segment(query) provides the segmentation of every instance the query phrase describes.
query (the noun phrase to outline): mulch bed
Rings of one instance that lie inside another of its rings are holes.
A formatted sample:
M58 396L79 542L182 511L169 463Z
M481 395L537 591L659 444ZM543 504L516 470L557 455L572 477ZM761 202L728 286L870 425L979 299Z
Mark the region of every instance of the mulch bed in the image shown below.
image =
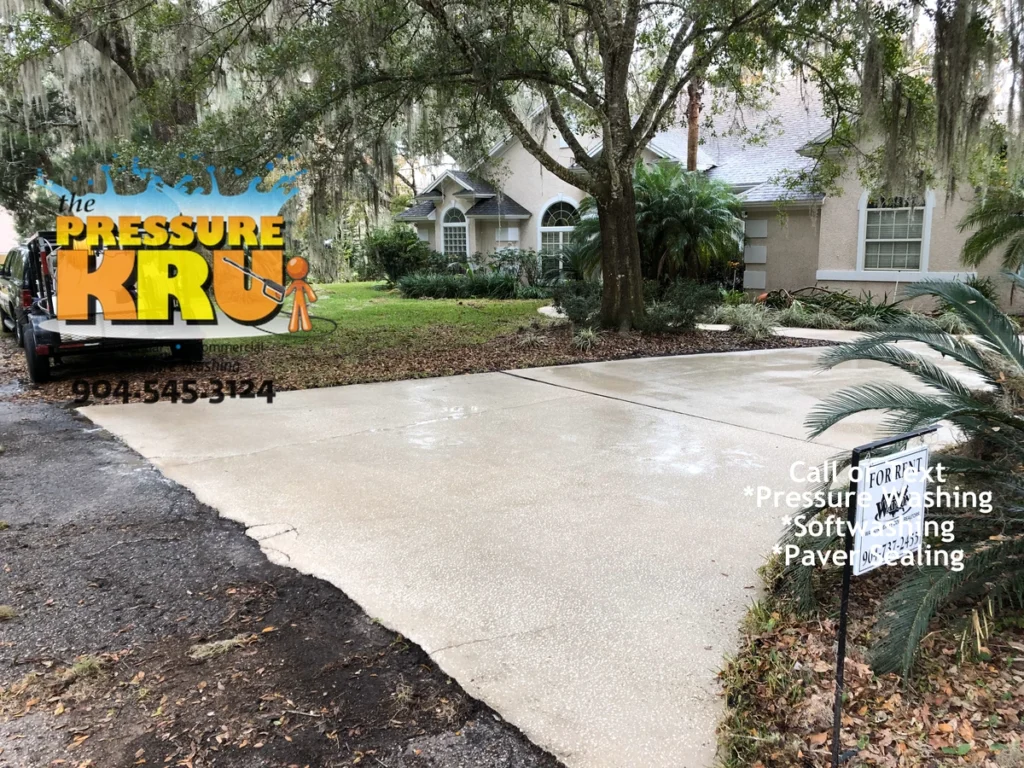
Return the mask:
M76 379L117 381L129 380L128 391L140 391L144 381L193 378L201 380L213 378L232 379L273 380L276 391L452 375L630 358L754 350L825 346L830 343L777 336L755 342L733 332L696 331L688 334L650 335L635 333L602 333L593 348L581 350L574 348L572 333L568 325L536 325L477 345L458 340L452 329L438 328L430 340L411 349L393 348L353 355L332 353L329 343L267 345L249 354L222 354L211 349L201 365L177 364L165 355L106 356L91 360L83 358L59 373L56 380L40 387L0 387L0 399L38 399L66 403L72 398L71 383ZM27 382L22 352L8 339L0 341L0 380Z
M269 562L254 539L158 472L141 457L70 410L49 404L0 403L0 763L4 768L118 768L122 766L184 766L188 768L328 768L346 766L401 768L556 768L560 764L445 675L422 650L371 619L340 591L325 582Z
M1009 615L986 618L991 632L978 655L976 637L951 629L934 631L924 639L910 680L891 674L874 676L865 658L884 596L893 585L900 569L883 569L855 581L852 592L841 749L857 755L845 765L908 768L969 765L987 768L1022 768L1024 764L1024 624ZM771 596L750 612L738 653L721 672L728 712L719 732L726 765L759 768L819 768L830 765L836 646L838 587L836 583L820 618L798 617L783 600Z

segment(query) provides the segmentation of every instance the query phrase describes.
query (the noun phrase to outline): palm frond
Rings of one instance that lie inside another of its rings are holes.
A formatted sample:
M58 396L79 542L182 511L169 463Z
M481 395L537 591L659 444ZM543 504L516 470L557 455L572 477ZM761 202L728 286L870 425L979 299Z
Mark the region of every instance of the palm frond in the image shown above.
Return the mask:
M965 242L961 259L968 266L977 266L1003 243L1007 244L1003 262L1005 268L1015 270L1020 268L1024 259L1024 191L1019 186L992 190L977 200L958 226L960 232L977 229Z
M805 421L805 425L810 431L809 438L817 437L843 419L862 412L878 410L889 412L895 411L906 412L927 420L923 423L934 423L944 420L963 405L959 401L919 393L900 385L887 382L858 385L835 392L812 409Z
M878 346L906 341L922 343L930 347L944 357L948 357L962 364L984 379L988 384L997 385L997 377L989 369L988 362L975 346L966 340L942 331L929 319L910 318L895 325L889 326L882 331L872 332L857 340L832 348L843 350L847 360L857 360L859 354L865 354Z
M879 629L883 636L871 653L872 667L879 673L898 671L904 674L909 673L918 646L940 606L950 599L983 590L992 578L1004 579L1024 569L1024 537L988 545L964 558L963 570L957 571L940 566L925 567L905 577L896 589L883 603Z
M857 360L869 360L889 364L899 368L914 376L927 386L941 390L964 400L975 399L972 391L957 378L925 358L887 343L860 347L852 345L840 345L827 350L820 358L819 365L824 368L830 368L845 362Z
M972 328L981 342L1016 365L1018 369L1024 369L1024 350L1017 329L992 301L975 288L956 281L944 282L927 281L909 285L906 290L907 297L913 297L929 295L939 297L956 310Z

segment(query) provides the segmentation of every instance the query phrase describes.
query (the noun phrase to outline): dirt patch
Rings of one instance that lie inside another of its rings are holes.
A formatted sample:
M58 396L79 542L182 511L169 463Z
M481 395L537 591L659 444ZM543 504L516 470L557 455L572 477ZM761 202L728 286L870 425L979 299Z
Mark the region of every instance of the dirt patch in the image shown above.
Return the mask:
M548 768L559 764L440 671L423 651L366 616L350 599L329 584L267 562L256 541L161 475L137 455L71 411L46 404L0 404L0 521L0 601L16 614L0 626L0 765L18 768L152 765L245 767L338 766L500 766Z
M603 333L589 350L578 350L569 325L538 323L479 344L468 344L449 327L438 326L429 342L409 347L382 348L371 337L364 340L367 353L339 354L326 344L262 344L251 353L224 354L211 347L202 364L179 364L164 353L110 355L91 359L80 358L59 373L55 381L39 387L28 386L23 354L7 339L0 341L0 378L21 384L0 388L0 399L67 402L74 396L71 387L74 380L128 381L127 392L142 392L145 380L157 381L159 390L168 379L232 379L273 380L277 391L461 374L631 358L753 350L827 346L827 342L778 336L755 342L733 332L700 331L684 334Z

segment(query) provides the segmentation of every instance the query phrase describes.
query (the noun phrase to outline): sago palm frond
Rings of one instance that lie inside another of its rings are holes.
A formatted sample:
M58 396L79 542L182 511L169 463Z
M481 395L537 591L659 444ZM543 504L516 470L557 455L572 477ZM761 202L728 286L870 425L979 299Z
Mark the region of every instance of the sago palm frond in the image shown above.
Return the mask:
M1016 327L998 307L978 290L961 282L954 281L946 282L927 281L909 285L906 289L907 297L936 296L955 309L973 330L981 343L1004 357L1019 369L1024 369L1024 350Z
M947 418L965 406L959 399L923 394L891 382L879 382L854 386L834 393L812 409L805 421L810 437L817 437L839 422L853 415L869 411L906 412L937 422Z
M977 266L995 250L1005 244L1003 256L1003 268L1016 272L1024 263L1024 187L994 189L976 201L971 209L958 226L960 233L973 229L977 230L966 239L961 258L967 266Z
M978 348L967 339L946 332L931 318L921 315L910 315L895 320L884 326L881 330L870 332L859 339L837 346L852 353L858 350L863 351L884 344L906 341L918 342L930 347L944 357L951 357L984 378L989 379L988 361L980 352ZM852 356L848 359L854 360L859 358ZM994 377L990 383L995 383Z
M941 463L957 485L991 494L993 509L988 513L948 501L928 512L937 519L954 521L957 547L965 552L961 570L930 566L910 572L886 602L880 628L882 635L873 652L873 664L878 672L910 670L919 643L938 611L961 600L1004 599L1024 608L1024 399L1024 352L1015 327L991 300L973 287L955 283L915 283L907 292L912 296L936 295L967 321L974 336L961 339L941 331L930 319L911 316L848 344L826 350L821 363L827 369L849 361L868 360L888 364L908 373L929 389L921 392L885 380L848 388L829 396L811 412L806 422L815 437L850 415L872 411L886 412L881 430L894 434L941 422L951 425L963 439L955 448L932 460ZM983 380L985 386L975 389L930 360L896 344L905 341L919 342L958 362ZM811 569L792 566L782 571L783 587L807 607L815 580ZM838 548L843 545L833 537L813 544ZM831 514L828 509L818 509L816 515ZM1022 277L1010 276L1023 286Z
M925 385L941 390L963 399L973 399L973 393L961 380L925 358L888 343L871 345L843 345L834 347L826 351L819 360L820 367L828 369L845 362L857 360L867 360L889 364L899 368L914 376Z
M1001 593L1015 589L1024 570L1024 538L1016 538L990 544L965 556L962 570L957 571L940 566L925 567L903 579L892 594L884 601L878 629L884 635L871 652L872 667L879 673L898 671L905 674L910 670L919 644L939 608L948 601L975 593L988 583L1005 583Z

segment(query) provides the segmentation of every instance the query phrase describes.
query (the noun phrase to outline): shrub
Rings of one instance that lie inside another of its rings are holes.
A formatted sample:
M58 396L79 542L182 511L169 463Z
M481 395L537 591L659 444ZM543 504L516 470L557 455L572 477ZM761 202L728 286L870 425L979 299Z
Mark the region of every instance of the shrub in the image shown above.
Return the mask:
M654 301L647 305L645 316L638 330L648 333L668 333L675 330L673 322L674 314L674 310L672 306L666 302L658 301Z
M591 350L599 341L599 335L593 328L580 328L574 335L573 340L573 345L578 351L585 352Z
M552 288L544 286L530 285L523 285L519 284L516 290L516 298L521 299L544 299L551 298L552 294Z
M600 283L587 281L566 281L555 286L552 291L553 305L565 315L572 324L578 326L590 326L596 322L600 311L602 295L602 288Z
M992 279L988 277L981 278L974 276L963 282L964 284L976 290L984 296L984 297L995 304L998 300L998 291ZM948 302L944 300L939 300L938 305L940 315L951 312L956 312L956 308Z
M500 273L512 276L527 286L536 286L540 280L540 258L537 252L531 249L521 249L507 246L494 252L491 263L491 268Z
M574 241L564 246L557 256L544 254L542 262L543 273L542 278L550 282L563 281L594 281L600 277L600 250L598 246Z
M397 288L405 298L461 299L470 298L505 299L516 298L520 287L516 278L510 275L486 272L478 272L468 275L446 274L434 274L421 272L404 276L398 281Z
M812 307L809 307L799 300L794 300L790 306L776 313L776 320L780 326L826 329L841 329L845 326L841 320L830 312Z
M749 303L748 298L745 292L741 290L726 290L722 289L722 303L731 306L737 306L742 304Z
M648 280L643 280L643 295L645 305L649 305L654 302L661 300L665 288L664 284L656 280Z
M396 224L390 228L376 230L367 236L365 245L367 256L371 262L383 272L389 283L396 284L403 276L426 269L431 252L427 245L419 239L416 233L406 225Z
M731 326L733 331L739 332L751 340L756 341L762 340L773 335L777 324L774 313L762 304L745 304L737 306L720 305L705 316L706 322L727 324Z
M699 318L720 301L720 291L714 286L701 284L687 280L679 280L663 289L661 300L647 305L647 312L641 329L650 332L686 332L694 329Z
M792 292L780 290L770 292L766 295L763 303L771 309L784 310L799 301L808 312L820 311L829 313L843 323L851 323L858 317L871 316L883 324L889 323L906 317L908 311L900 306L903 300L889 301L887 294L878 299L865 291L858 298L845 291L832 291L822 288L809 288Z
M884 326L878 319L870 315L862 315L855 318L849 324L850 330L865 332L880 330Z
M426 264L423 271L434 274L465 274L467 271L467 259L465 256L459 257L452 257L436 251L431 250L428 254Z
M942 330L947 333L958 335L970 333L970 326L962 316L957 312L953 310L946 310L935 318L935 324Z

